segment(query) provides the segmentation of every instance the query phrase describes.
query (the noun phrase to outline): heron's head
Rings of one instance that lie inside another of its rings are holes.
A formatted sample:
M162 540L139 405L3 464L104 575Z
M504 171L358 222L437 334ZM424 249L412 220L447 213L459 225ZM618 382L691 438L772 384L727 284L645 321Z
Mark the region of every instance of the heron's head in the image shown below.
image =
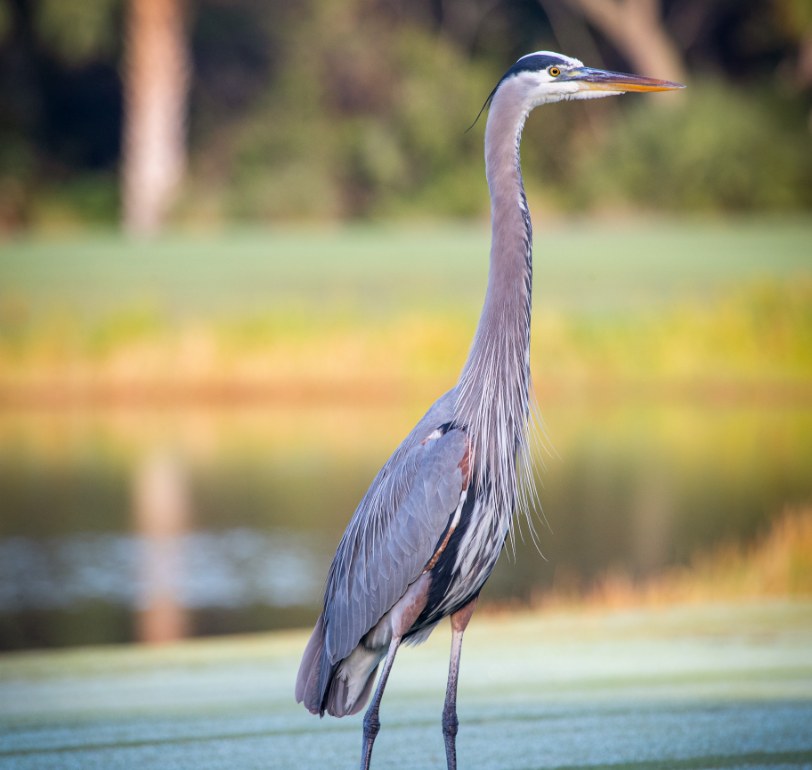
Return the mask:
M684 88L682 84L640 76L585 67L580 60L544 50L521 57L504 75L494 92L507 83L521 90L521 97L529 110L541 104L569 100L599 98L631 91L662 91Z

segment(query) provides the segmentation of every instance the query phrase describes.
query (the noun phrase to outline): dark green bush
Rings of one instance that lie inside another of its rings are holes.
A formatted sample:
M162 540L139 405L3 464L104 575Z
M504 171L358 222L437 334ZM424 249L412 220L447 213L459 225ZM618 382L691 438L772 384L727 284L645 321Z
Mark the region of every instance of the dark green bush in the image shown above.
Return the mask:
M451 43L410 22L387 24L367 14L364 2L332 2L313 7L311 16L303 19L293 39L306 42L279 53L286 63L258 103L227 135L212 135L198 145L194 165L199 174L206 167L211 184L224 190L226 213L248 219L393 217L401 214L468 215L481 211L487 205L483 185L471 185L473 167L481 181L481 132L464 133L492 85L483 68L469 62Z
M625 201L653 209L689 211L807 210L812 204L812 156L809 133L801 115L795 114L766 93L737 90L730 85L711 82L691 84L676 104L653 104L641 101L630 109L623 120L615 122L597 151L579 157L575 183L583 204L610 205Z

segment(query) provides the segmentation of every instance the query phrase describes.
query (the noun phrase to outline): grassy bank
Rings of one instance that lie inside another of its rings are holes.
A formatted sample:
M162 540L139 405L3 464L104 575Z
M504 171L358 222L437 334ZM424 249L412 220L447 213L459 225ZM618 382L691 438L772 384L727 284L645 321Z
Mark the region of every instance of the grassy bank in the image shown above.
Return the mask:
M699 550L684 565L667 568L659 574L644 580L635 580L626 572L616 569L608 572L585 591L579 591L567 586L565 578L550 591L538 597L535 604L542 608L582 606L607 608L668 606L676 604L763 600L812 599L812 507L787 508L770 521L767 531L750 543L731 542Z
M486 281L487 233L482 227L421 229L363 228L330 231L236 233L208 238L181 235L147 244L106 236L11 242L0 247L0 396L6 403L204 401L366 401L412 394L423 400L454 381L470 343ZM533 365L544 400L588 390L604 393L806 401L812 397L812 281L808 253L812 227L807 222L556 226L538 235Z

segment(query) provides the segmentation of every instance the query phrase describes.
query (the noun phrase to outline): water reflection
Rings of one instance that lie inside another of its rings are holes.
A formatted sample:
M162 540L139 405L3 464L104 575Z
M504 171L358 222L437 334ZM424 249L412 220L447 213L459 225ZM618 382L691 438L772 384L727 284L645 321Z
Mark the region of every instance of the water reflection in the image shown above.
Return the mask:
M186 573L184 569L183 539L190 526L190 516L187 485L180 459L167 450L159 449L148 455L136 469L133 494L133 508L135 529L138 534L137 617L138 639L147 642L163 642L185 638L190 627L184 608L183 577Z
M186 635L248 631L307 625L314 618L329 560L351 512L384 459L421 413L419 407L377 408L182 410L171 412L32 412L0 415L0 648L141 640L162 641ZM541 487L547 526L539 525L544 560L528 542L517 544L516 560L503 558L486 590L484 599L526 598L555 585L585 584L606 570L619 567L638 577L683 560L699 548L727 539L750 539L788 504L812 499L812 412L804 407L710 408L702 404L606 405L599 408L559 404L548 410L548 428L557 452L547 459Z
M319 549L303 535L284 531L263 532L249 529L234 529L217 532L208 531L177 533L159 539L149 534L120 535L89 533L39 540L28 537L11 537L0 539L0 613L23 612L27 610L59 610L93 602L107 602L131 608L139 613L139 637L146 641L161 641L180 637L188 630L187 611L199 608L231 609L259 604L279 606L310 605L318 600L322 586L316 576L321 568L314 556Z

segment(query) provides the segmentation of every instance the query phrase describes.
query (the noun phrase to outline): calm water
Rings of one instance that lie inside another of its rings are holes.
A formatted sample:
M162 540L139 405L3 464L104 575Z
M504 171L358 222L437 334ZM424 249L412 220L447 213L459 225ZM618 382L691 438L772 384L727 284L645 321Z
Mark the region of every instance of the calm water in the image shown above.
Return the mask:
M187 635L215 634L309 625L314 620L329 560L348 518L379 466L421 413L420 408L371 408L310 410L251 408L215 412L203 410L0 413L0 649L164 639ZM612 567L643 577L722 540L745 541L763 530L784 505L812 500L812 411L806 405L636 404L603 406L549 405L545 414L552 451L545 453L541 484L544 522L537 524L544 557L528 542L517 542L515 558L505 554L484 594L488 600L525 599L554 585L585 584Z

